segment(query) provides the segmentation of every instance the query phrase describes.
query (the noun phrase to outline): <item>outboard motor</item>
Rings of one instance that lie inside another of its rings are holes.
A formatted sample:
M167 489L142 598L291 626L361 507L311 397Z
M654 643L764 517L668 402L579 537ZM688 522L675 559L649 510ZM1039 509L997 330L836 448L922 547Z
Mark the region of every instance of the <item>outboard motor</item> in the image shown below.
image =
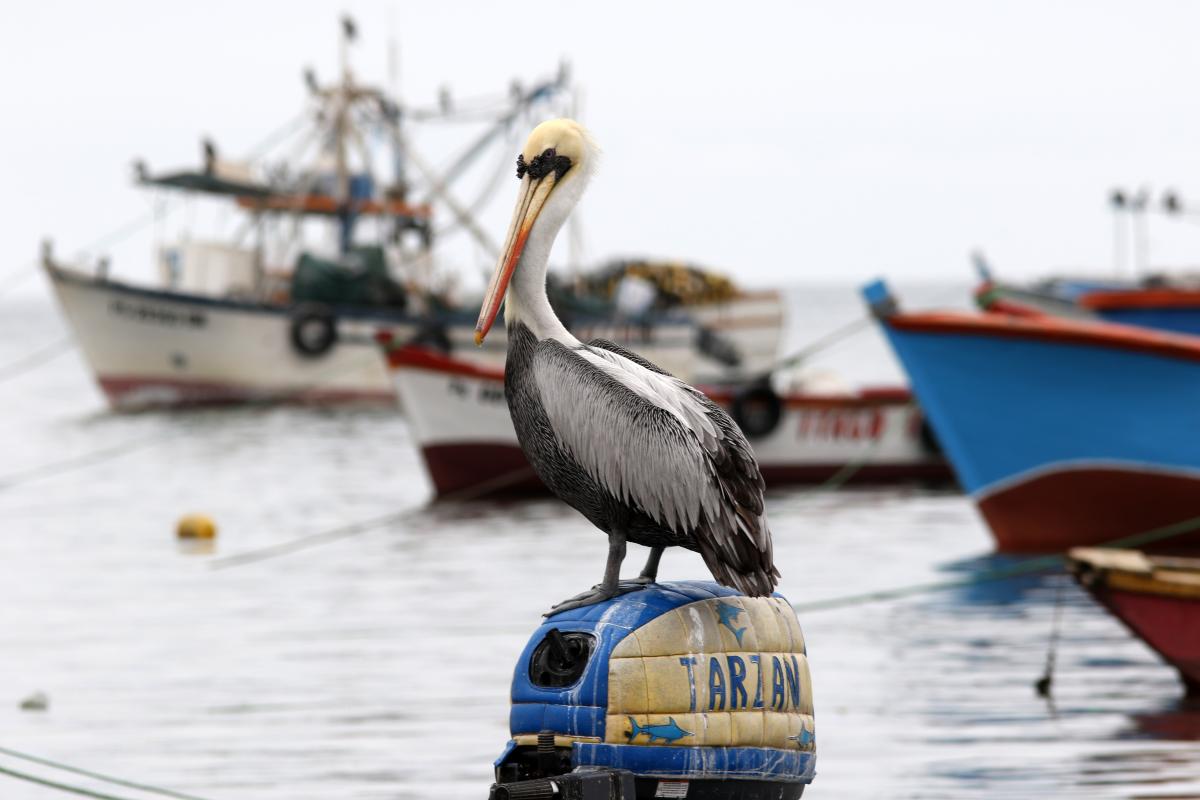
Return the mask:
M517 798L634 800L665 797L707 800L794 800L815 776L815 741L811 684L803 636L795 613L784 597L750 598L712 582L691 581L659 584L547 618L531 637L517 664L512 685L511 739L497 762L491 799Z

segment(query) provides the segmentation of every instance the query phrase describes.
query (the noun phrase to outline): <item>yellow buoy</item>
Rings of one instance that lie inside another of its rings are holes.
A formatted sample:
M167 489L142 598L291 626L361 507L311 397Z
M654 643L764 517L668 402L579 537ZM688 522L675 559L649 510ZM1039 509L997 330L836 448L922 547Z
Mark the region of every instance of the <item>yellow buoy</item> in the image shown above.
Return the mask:
M203 514L186 514L177 522L177 537L185 539L214 539L217 532L215 523L211 517Z

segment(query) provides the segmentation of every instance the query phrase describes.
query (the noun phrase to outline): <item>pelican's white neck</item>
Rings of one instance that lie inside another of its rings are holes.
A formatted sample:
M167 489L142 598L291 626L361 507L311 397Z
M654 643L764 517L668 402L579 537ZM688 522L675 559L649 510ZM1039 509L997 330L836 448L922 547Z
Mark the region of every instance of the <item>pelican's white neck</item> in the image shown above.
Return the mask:
M519 321L526 325L538 340L556 339L572 347L580 343L562 324L551 307L546 290L546 276L551 249L559 231L580 198L586 183L585 176L579 175L573 179L569 178L558 185L548 198L531 230L520 259L514 270L505 302L505 322L508 327Z

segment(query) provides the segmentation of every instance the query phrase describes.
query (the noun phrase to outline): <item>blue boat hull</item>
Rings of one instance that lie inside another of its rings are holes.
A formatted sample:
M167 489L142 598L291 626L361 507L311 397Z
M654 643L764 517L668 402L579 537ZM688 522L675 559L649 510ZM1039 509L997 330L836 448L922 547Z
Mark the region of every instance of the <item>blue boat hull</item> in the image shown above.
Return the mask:
M1058 552L1074 546L1101 544L1200 516L1200 341L1097 323L965 314L896 314L884 287L872 286L866 296L881 314L887 336L909 375L913 389L965 489L973 496L1003 552ZM1187 543L1200 541L1193 533Z
M1140 308L1132 307L1099 309L1097 313L1106 321L1121 324L1148 328L1156 330L1194 335L1200 335L1200 307L1164 308Z

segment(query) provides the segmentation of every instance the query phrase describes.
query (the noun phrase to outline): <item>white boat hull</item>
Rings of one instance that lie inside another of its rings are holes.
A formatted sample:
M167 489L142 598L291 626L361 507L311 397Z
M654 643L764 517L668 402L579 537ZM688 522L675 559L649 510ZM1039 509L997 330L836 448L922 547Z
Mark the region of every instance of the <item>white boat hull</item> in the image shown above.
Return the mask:
M445 496L472 496L501 491L544 491L521 452L505 401L502 371L410 347L395 349L389 355L397 394L408 416L411 430L437 494ZM922 431L922 417L905 390L896 389L837 396L794 394L783 398L783 414L772 432L750 440L767 484L820 483L831 479L875 483L915 480L948 481L951 475L945 461L931 449ZM732 395L714 390L709 395L726 406L732 401Z
M338 320L338 341L319 357L300 354L291 343L291 320L286 308L210 300L202 297L143 290L50 269L51 283L82 351L110 404L119 411L156 407L248 402L353 402L386 403L396 400L373 334L380 323L367 318Z
M101 389L116 410L244 402L339 403L394 403L396 399L385 361L373 339L379 330L387 330L395 342L410 341L420 329L417 320L394 312L338 314L336 341L329 350L317 356L301 354L292 343L292 312L290 308L148 289L96 279L53 266L46 268L61 306ZM783 321L778 293L769 292L721 305L689 309L690 314L745 354L734 370L707 356L698 345L698 327L689 317L661 318L653 325L581 324L572 328L581 339L606 338L637 350L673 373L693 382L725 380L768 369L776 356ZM456 356L470 363L499 369L503 366L506 348L503 326L498 326L482 349L473 344L473 322L465 319L445 327L445 335Z

